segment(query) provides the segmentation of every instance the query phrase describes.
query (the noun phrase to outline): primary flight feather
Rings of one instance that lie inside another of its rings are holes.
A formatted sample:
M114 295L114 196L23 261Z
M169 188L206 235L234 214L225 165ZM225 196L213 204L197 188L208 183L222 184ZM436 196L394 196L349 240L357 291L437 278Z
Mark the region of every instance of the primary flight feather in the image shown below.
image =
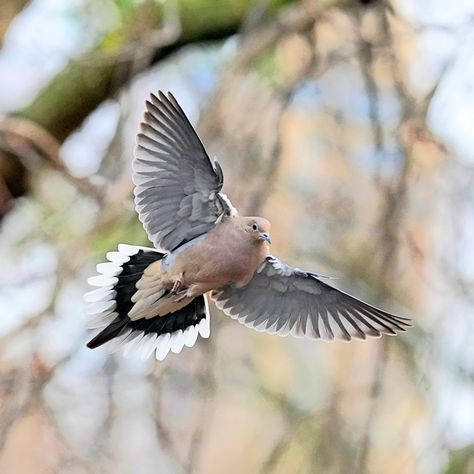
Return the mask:
M329 340L339 339L349 341L355 338L379 337L383 334L395 335L411 326L409 319L396 316L372 306L326 284L317 273L290 267L270 254L270 223L262 217L241 217L221 190L223 185L223 172L217 161L211 160L197 134L173 95L160 93L151 95L137 139L133 169L135 203L139 218L155 248L149 248L120 244L117 251L107 253L107 262L96 266L100 275L90 278L89 283L100 288L85 294L89 312L93 317L90 326L99 331L87 345L92 349L106 343L113 349L122 349L125 355L136 353L145 358L154 354L160 361L171 351L177 353L185 346L192 347L198 336L209 337L210 331L207 294L228 315L249 327L273 334Z

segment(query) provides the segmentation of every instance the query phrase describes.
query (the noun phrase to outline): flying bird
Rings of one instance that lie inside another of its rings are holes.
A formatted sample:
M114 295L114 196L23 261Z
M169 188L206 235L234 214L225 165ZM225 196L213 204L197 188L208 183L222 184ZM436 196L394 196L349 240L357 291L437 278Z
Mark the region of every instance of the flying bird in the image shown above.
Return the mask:
M88 279L91 285L100 287L84 295L92 318L90 326L98 332L87 345L92 349L107 343L111 350L122 350L126 356L137 352L143 359L153 355L162 361L170 351L178 353L186 346L193 347L199 335L206 339L210 334L209 297L226 314L252 329L278 335L348 341L396 334L412 326L409 319L390 314L328 285L318 273L288 266L270 253L271 225L264 217L241 217L223 192L223 172L218 162L210 159L200 139L172 93L149 96L132 163L136 211L154 248L120 244L117 250L106 254L108 262L97 264L98 275Z

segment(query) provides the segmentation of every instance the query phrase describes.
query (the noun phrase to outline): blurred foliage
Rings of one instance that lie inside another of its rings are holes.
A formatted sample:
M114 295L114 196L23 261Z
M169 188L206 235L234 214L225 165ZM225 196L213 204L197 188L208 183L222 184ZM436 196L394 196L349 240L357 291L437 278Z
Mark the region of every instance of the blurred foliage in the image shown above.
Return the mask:
M443 471L444 474L448 474L469 473L474 471L474 446L470 445L458 450L451 451L447 468Z
M228 0L224 2L216 2L212 0L182 0L171 4L152 1L142 2L117 2L121 20L119 27L105 34L98 49L82 58L74 60L43 89L29 106L16 113L21 117L30 120L44 128L59 141L63 141L100 103L113 94L136 74L153 63L163 59L172 52L186 44L214 39L224 38L236 32L246 17L252 5L252 0ZM273 0L268 8L275 7L289 2L285 0ZM161 36L158 28L164 28ZM170 25L163 23L170 20ZM166 28L171 30L168 34Z
M215 473L468 473L472 471L473 353L471 346L473 299L470 271L473 170L430 129L427 116L444 76L427 67L421 79L412 72L423 63L424 26L407 18L402 2L331 0L324 1L176 0L169 1L81 0L68 12L69 27L85 24L74 53L46 82L43 75L31 103L0 118L0 209L4 217L0 237L3 273L0 284L0 473L186 472ZM277 338L249 331L213 308L211 338L160 363L136 361L85 348L86 333L81 296L95 264L120 242L149 245L134 211L130 167L134 138L147 94L160 88L173 90L198 128L211 155L217 155L225 173L225 190L243 213L264 215L271 220L275 253L291 263L341 277L333 283L394 312L415 316L416 328L400 337L347 345ZM0 35L20 11L42 3L0 2ZM439 112L447 122L456 109ZM84 52L82 41L94 39Z

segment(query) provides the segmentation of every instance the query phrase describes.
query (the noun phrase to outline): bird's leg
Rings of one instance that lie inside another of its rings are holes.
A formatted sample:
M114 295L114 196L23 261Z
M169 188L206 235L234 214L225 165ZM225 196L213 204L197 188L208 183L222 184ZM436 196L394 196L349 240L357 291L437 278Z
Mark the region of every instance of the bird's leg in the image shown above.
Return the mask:
M178 277L174 282L170 293L173 295L175 295L180 291L182 284L182 282Z
M187 290L185 289L174 294L173 298L172 299L173 302L176 303L181 301L188 296L187 294Z
M172 297L172 301L174 302L178 302L184 299L187 295L187 288L183 288L183 276L182 274L175 278L171 291L170 289L170 294Z

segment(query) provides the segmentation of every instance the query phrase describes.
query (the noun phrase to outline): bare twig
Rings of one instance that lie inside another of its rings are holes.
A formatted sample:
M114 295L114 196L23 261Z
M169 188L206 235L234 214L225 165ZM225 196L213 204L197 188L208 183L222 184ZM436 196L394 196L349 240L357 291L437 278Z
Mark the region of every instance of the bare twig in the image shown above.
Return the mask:
M377 402L381 394L388 355L388 343L386 339L383 339L377 347L377 353L374 358L375 363L369 395L369 409L363 430L362 431L363 435L359 450L359 454L357 466L357 470L358 474L364 474L368 469L368 461L370 450L372 425L377 413Z
M23 158L29 168L39 168L43 162L60 173L64 177L81 192L98 200L103 199L102 189L86 179L77 178L70 173L60 156L60 144L49 132L37 124L24 118L16 117L4 117L0 119L0 148Z

